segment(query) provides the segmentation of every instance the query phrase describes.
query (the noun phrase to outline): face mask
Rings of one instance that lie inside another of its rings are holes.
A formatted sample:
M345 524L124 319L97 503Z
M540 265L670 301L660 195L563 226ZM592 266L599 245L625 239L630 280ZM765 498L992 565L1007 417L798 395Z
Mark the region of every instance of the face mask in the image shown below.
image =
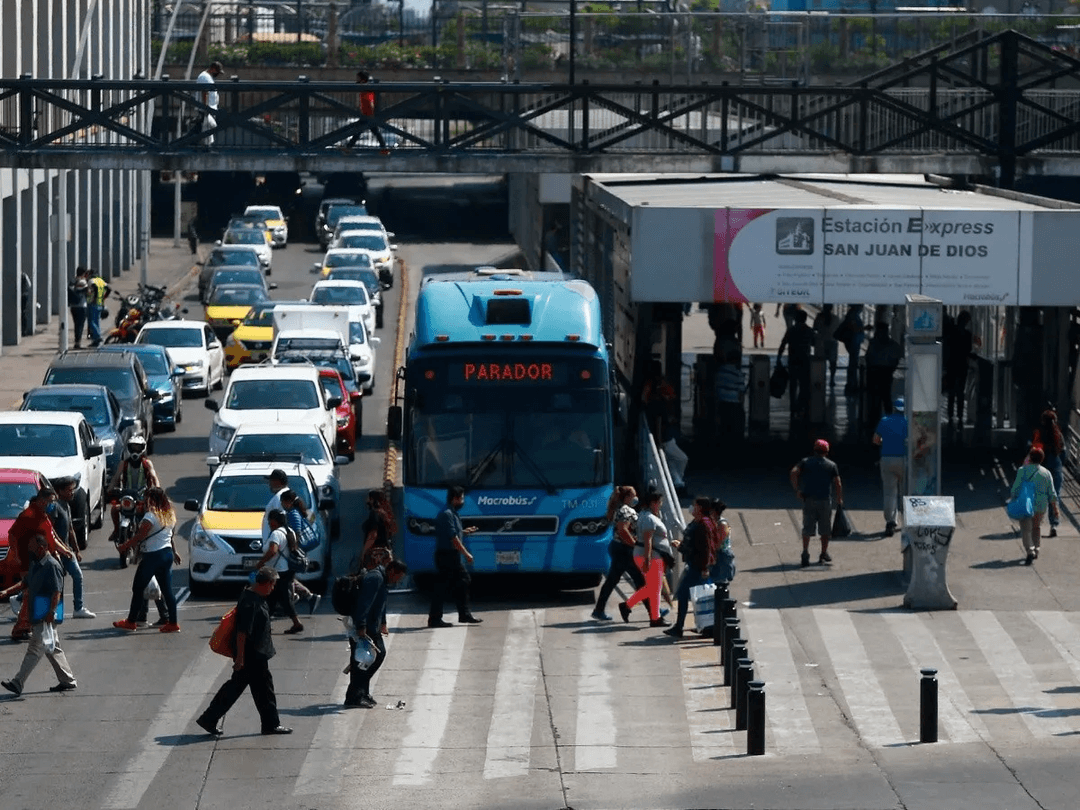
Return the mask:
M637 496L635 496L630 500L630 504L631 506L635 506L638 504L639 500Z
M130 454L130 461L133 463L137 463L141 462L142 454Z

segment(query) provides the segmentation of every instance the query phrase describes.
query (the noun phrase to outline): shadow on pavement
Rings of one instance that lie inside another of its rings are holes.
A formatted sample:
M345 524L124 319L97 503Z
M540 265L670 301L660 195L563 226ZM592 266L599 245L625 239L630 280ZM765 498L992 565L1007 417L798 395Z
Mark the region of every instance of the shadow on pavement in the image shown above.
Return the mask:
M902 594L907 589L901 584L899 572L868 572L848 576L832 577L815 581L791 583L779 586L751 589L749 599L757 608L787 608L821 606L880 598L884 596ZM793 565L793 570L799 566Z

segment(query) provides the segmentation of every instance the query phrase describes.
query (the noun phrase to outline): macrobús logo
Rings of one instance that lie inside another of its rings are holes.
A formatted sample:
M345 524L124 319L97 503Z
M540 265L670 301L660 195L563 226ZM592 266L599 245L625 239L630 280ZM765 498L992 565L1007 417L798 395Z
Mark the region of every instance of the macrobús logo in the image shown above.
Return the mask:
M514 495L502 496L481 495L477 497L477 506L531 506L538 500L538 496L518 496Z

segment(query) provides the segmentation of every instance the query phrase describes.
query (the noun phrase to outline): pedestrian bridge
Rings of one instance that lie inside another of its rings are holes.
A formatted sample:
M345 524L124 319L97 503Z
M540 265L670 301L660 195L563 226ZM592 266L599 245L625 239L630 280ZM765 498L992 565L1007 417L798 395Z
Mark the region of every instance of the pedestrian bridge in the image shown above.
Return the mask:
M694 86L432 82L366 84L376 97L376 115L359 115L356 85L347 82L219 81L219 107L212 111L202 100L202 86L192 81L17 78L0 80L0 166L28 169L150 169L200 171L615 172L919 172L984 175L1000 172L1005 185L1018 174L1080 174L1080 62L1012 31L991 36L975 33L844 87L715 84ZM374 125L393 148L381 151L370 131Z

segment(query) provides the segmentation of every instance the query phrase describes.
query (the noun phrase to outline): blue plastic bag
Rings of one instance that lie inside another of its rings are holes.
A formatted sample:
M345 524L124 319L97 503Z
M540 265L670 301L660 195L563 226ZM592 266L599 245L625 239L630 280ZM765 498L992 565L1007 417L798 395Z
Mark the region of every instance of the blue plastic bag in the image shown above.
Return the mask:
M1031 518L1034 514L1035 494L1035 488L1032 476L1022 479L1016 496L1006 504L1006 510L1009 517L1015 520Z

